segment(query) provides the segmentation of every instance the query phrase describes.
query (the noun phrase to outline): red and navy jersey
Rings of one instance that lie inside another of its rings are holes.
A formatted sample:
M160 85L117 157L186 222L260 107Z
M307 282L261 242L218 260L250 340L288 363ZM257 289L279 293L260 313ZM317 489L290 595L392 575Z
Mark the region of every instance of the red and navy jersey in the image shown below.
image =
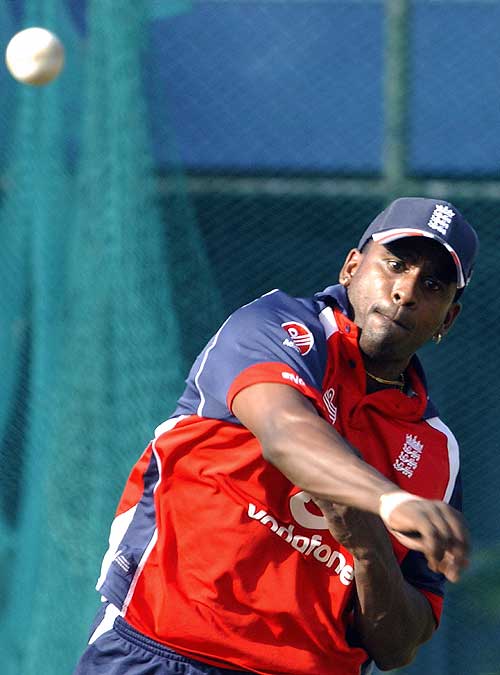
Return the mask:
M155 436L133 469L119 504L97 588L135 629L183 654L208 663L270 675L355 675L365 671L368 653L349 642L355 572L353 558L329 533L325 520L308 495L263 458L259 442L234 416L231 405L238 392L254 383L273 382L296 388L311 400L320 415L361 452L365 460L406 491L430 498L444 500L460 508L458 443L429 400L421 366L415 357L406 372L410 389L405 393L390 389L367 394L365 370L358 346L358 329L349 316L349 304L343 287L333 286L309 299L293 298L276 289L232 314L196 359L173 416L157 428ZM406 580L425 595L439 621L445 579L429 569L421 553L410 552L394 539L393 547Z

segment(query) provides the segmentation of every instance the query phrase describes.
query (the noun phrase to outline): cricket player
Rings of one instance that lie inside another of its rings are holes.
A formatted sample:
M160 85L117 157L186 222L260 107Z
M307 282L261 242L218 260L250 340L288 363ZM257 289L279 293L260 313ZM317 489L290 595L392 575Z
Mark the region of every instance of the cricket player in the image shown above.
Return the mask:
M294 298L277 289L234 312L209 341L194 363L174 414L162 424L132 470L117 509L97 586L103 602L76 671L78 675L158 674L217 675L244 673L267 675L358 675L370 673L374 662L382 671L402 666L412 661L419 646L430 638L439 624L446 580L457 582L468 558L468 533L461 515L461 491L458 443L430 398L417 350L430 340L440 343L454 324L461 309L459 299L470 280L478 247L477 233L451 203L428 198L401 198L391 203L368 227L340 270L339 282L310 298Z

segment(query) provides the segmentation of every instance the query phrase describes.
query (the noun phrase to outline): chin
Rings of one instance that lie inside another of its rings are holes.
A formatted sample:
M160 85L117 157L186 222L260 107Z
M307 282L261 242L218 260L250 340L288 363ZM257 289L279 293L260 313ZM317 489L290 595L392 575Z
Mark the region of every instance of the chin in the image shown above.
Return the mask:
M383 358L384 360L388 358L401 358L401 340L390 334L378 332L374 334L366 334L362 333L359 343L360 348L366 356L372 359Z

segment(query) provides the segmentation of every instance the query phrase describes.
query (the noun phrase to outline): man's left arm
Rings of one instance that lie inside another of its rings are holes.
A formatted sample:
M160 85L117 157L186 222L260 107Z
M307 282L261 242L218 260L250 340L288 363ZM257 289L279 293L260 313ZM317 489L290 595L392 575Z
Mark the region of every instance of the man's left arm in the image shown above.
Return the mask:
M354 628L362 645L380 670L389 670L409 664L415 657L418 647L432 636L436 623L430 604L424 595L406 581L402 573L385 526L378 516L352 508L316 500L326 518L331 532L335 539L351 552L354 558L356 592L354 608Z

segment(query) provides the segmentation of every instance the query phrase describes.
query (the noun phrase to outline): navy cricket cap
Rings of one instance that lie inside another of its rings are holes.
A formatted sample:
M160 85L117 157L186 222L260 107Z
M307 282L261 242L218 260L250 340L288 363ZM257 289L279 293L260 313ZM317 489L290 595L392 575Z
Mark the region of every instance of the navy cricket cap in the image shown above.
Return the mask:
M423 236L431 238L442 244L450 254L455 264L457 271L457 288L462 289L469 283L479 245L477 234L471 225L466 221L462 215L451 203L437 199L405 197L394 201L372 221L360 240L358 247L360 250L371 239L381 244L386 244L404 237Z

